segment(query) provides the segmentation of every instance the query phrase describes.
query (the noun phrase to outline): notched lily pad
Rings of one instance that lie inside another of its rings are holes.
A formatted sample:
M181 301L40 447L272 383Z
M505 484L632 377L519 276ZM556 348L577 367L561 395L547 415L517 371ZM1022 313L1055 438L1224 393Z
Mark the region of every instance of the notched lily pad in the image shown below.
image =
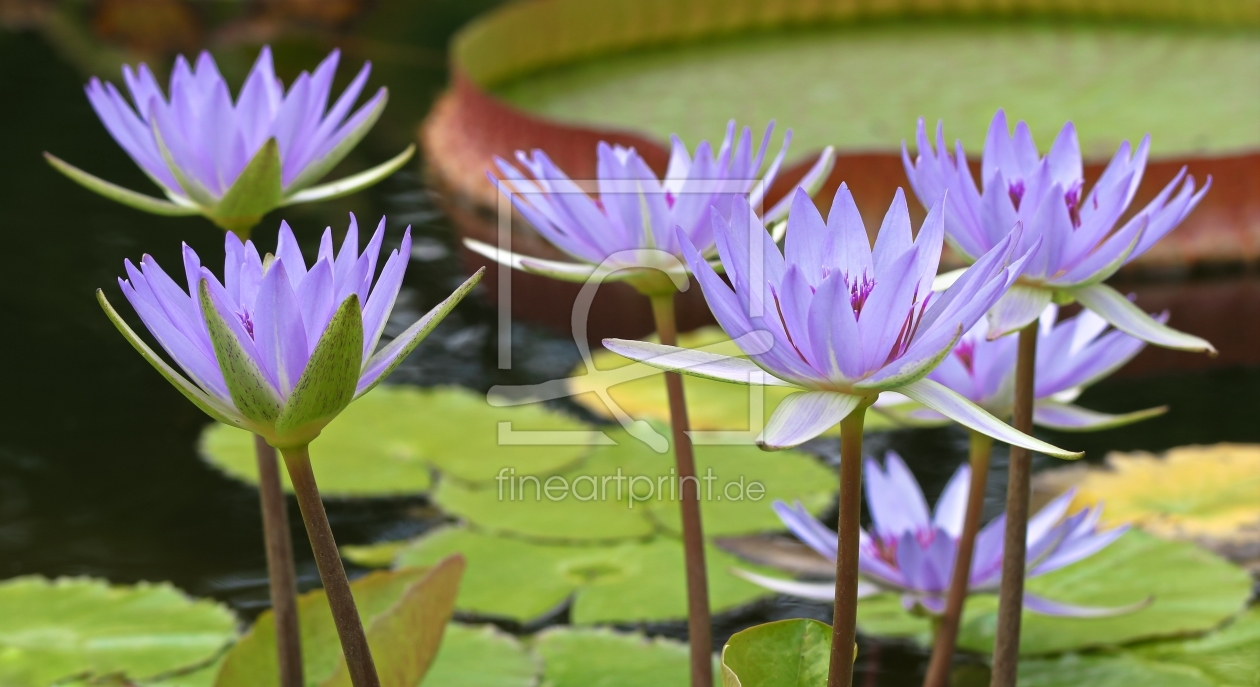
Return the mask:
M482 394L454 387L426 389L399 385L379 386L346 408L311 445L312 464L323 494L335 497L384 497L414 494L430 490L433 470L466 482L491 484L499 472L507 467L522 475L555 472L581 459L588 447L578 445L509 445L500 443L500 423L509 423L512 430L586 431L586 425L540 406L491 407ZM219 424L208 426L201 438L201 454L212 464L237 479L257 484L253 437L247 432ZM292 490L282 469L286 489Z
M444 480L435 492L435 501L443 509L489 531L560 543L575 541L606 541L648 537L660 529L676 534L680 532L679 502L680 486L672 453L661 454L620 430L607 432L617 445L600 446L574 469L552 476L507 475L495 485L477 488ZM696 446L698 483L706 536L731 536L783 529L770 504L776 499L799 500L816 512L830 504L835 487L835 474L808 454L789 451L768 453L751 446L714 446Z
M544 684L550 687L655 687L687 684L689 677L689 650L687 644L660 638L648 638L640 634L622 633L603 628L597 629L559 627L544 631L534 638L533 649L545 665Z
M1130 531L1101 552L1078 563L1028 581L1028 591L1057 601L1090 606L1113 606L1129 604L1151 596L1155 601L1143 610L1115 617L1082 619L1054 617L1025 612L1021 634L1021 654L1047 654L1096 647L1113 647L1148 639L1207 632L1243 609L1252 589L1248 573L1208 552L1190 544L1162 540L1140 531ZM901 602L893 595L880 595L859 602L859 625L868 634L908 637L924 640L928 635L927 622L898 610ZM959 639L961 648L982 653L991 651L996 621L996 597L978 594L969 599Z
M439 653L423 682L423 687L534 687L541 669L540 662L526 650L516 638L489 625L475 626L452 623L447 628Z
M588 373L584 365L579 365L568 380L568 387L577 402L598 415L612 420L616 417L599 395L604 390L615 404L631 418L666 423L670 421L669 407L661 371L641 363L637 363L600 348L592 357L596 372ZM690 424L693 430L712 432L741 433L749 445L777 405L794 390L784 387L754 387L683 376ZM739 349L720 328L711 326L680 335L679 345L686 348L701 348L718 354L744 357ZM867 413L866 431L891 428L893 423L876 413ZM839 436L838 426L823 434L827 436Z
M536 543L478 532L460 527L449 527L432 532L398 554L397 566L425 566L452 553L462 553L469 562L456 607L461 611L525 622L551 613L572 597L571 620L578 624L676 620L686 617L684 562L681 542L665 535L643 542L632 541L613 545L565 545ZM709 571L710 602L715 613L736 607L768 594L765 590L728 573L730 567L751 567L715 547L706 547L706 559Z
M83 578L49 579L33 576L16 578L0 583L0 683L8 687L45 687L52 682L78 676L120 675L138 681L210 663L235 636L236 619L227 608L210 600L193 600L169 584L142 583L132 586L113 586L102 580Z
M1123 687L1136 684L1145 687L1237 687L1260 684L1260 609L1251 609L1219 631L1200 638L1178 641L1153 642L1115 653L1064 657L1020 662L1020 686L1045 687L1073 687L1084 684Z

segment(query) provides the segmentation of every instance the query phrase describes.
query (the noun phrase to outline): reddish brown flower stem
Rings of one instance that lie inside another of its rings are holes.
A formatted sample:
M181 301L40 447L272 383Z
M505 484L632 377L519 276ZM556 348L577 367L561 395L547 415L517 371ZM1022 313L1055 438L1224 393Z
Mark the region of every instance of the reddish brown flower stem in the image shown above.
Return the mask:
M691 440L688 434L689 424L682 380L678 373L666 372L665 376L671 419L672 440L680 489L680 505L683 536L688 604L688 620L691 672L691 687L709 687L713 686L712 667L712 625L708 594L703 533L701 521L698 483ZM677 336L674 303L674 292L649 296L660 342L666 345L676 345Z
M1004 542L997 622L990 687L1016 687L1024 586L1027 530L1029 517L1031 450L1010 446ZM1034 321L1019 332L1016 372L1013 427L1031 436L1038 322Z
M858 587L858 552L861 503L863 427L867 402L863 402L841 422L841 449L839 515L837 531L838 547L832 645L827 687L851 687L856 636L856 622Z
M364 630L310 464L308 446L281 450L299 503L317 565L324 587L345 658L353 687L381 687Z
M296 578L285 496L282 489L279 471L277 451L260 436L255 435L254 440L259 479L259 492L271 602L275 621L279 683L281 687L304 687L301 645L298 620Z
M945 611L936 628L934 645L928 670L923 683L924 687L948 687L951 667L956 645L957 637L968 589L976 536L979 530L993 438L974 431L970 433L970 461L971 476L963 526L946 601Z

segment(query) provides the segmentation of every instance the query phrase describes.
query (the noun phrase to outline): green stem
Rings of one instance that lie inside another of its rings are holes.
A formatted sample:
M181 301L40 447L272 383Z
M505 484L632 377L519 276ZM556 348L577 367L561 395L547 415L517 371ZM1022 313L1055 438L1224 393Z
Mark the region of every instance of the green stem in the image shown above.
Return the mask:
M303 517L317 565L325 590L346 661L353 687L381 687L362 624L310 464L308 446L281 449Z
M975 541L980 525L993 438L972 430L970 434L970 459L971 477L963 527L959 541L944 612L935 628L934 645L928 670L923 683L924 687L947 687L961 619L968 591Z
M852 674L856 636L856 623L858 588L858 558L861 499L863 427L867 403L862 403L841 422L841 451L838 535L835 599L833 619L833 633L828 682L828 687L851 687Z
M271 601L275 623L280 687L304 687L301 645L296 597L296 578L285 496L280 481L277 452L260 436L255 435L255 448L259 477L259 491Z
M1029 515L1031 451L1011 445L1009 463L1003 557L991 682L991 687L1015 687L1017 672L1025 575L1026 541ZM1013 427L1026 434L1031 434L1038 322L1034 321L1019 332L1016 372Z
M678 373L666 372L665 378L671 417L672 440L680 489L680 505L683 536L688 602L688 616L692 687L709 687L713 686L712 665L712 625L708 594L704 546L700 510L698 485L682 380ZM649 296L660 342L666 345L676 345L677 334L674 306L674 292Z

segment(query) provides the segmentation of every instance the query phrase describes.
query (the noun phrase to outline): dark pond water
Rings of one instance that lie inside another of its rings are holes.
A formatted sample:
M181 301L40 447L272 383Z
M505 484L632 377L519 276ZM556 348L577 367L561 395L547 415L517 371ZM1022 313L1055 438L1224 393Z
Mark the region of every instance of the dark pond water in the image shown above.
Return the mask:
M98 576L120 583L167 579L190 593L224 600L248 619L265 605L265 572L255 491L208 468L196 455L195 440L208 419L178 395L118 335L92 298L96 287L121 300L114 282L124 259L151 252L159 262L175 261L181 240L189 242L209 265L222 258L222 234L203 219L153 218L83 191L46 166L39 155L45 149L108 179L143 190L149 183L105 133L80 90L97 61L84 56L87 48L39 25L0 31L0 131L4 132L0 178L1 274L0 309L5 319L0 344L0 578L26 574ZM1260 371L1238 369L1202 374L1110 381L1088 392L1083 403L1101 410L1126 410L1167 403L1173 410L1158 422L1096 435L1053 437L1099 461L1108 450L1158 449L1195 442L1260 441ZM345 166L348 171L381 161L410 142L415 126L445 82L444 45L451 31L490 3L431 2L399 19L397 3L388 3L343 38L353 68L366 56L378 64L372 82L390 85L393 98L383 120ZM405 225L412 225L417 241L395 325L407 323L448 293L464 276L454 252L453 230L415 167L352 199L290 210L285 216L312 250L325 224L344 231L348 210L365 219L388 215L390 240L397 243ZM514 324L515 370L503 373L495 367L496 312L479 294L464 302L393 378L394 383L461 384L481 391L496 383L529 383L560 376L577 361L573 343L527 324ZM435 515L422 499L329 504L330 515L339 543L364 543L413 535L432 525ZM965 438L955 431L895 432L871 438L872 451L894 448L907 458L933 498L965 455ZM911 646L869 645L859 661L859 685L916 685L926 657ZM789 616L829 617L825 606L778 600L719 618L719 641L746 625ZM287 80L327 49L327 37L279 40L278 66ZM230 79L238 85L256 47L235 45L216 51ZM303 588L318 582L304 533L294 530ZM988 492L988 514L1000 511L1005 475L1000 456ZM265 219L255 235L265 249L273 246L279 215ZM682 623L646 629L682 637Z

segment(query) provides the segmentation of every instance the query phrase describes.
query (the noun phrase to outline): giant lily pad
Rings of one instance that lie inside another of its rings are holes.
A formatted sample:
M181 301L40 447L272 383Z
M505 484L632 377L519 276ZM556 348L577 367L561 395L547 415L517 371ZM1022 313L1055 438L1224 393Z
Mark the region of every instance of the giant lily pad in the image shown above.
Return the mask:
M619 633L606 629L594 629L559 627L541 632L533 641L534 650L545 665L544 684L548 687L652 687L687 684L689 676L689 650L686 644L659 638L650 639L640 634Z
M1231 444L1174 448L1159 458L1147 453L1109 454L1104 468L1064 472L1056 470L1038 476L1038 483L1048 491L1061 491L1072 485L1078 489L1073 504L1082 507L1104 502L1103 520L1110 523L1129 522L1162 537L1200 541L1223 553L1229 549L1260 545L1260 446Z
M435 501L445 510L487 530L556 542L583 540L609 540L649 537L659 525L671 532L680 532L679 488L672 454L660 454L622 431L608 432L617 445L597 447L590 457L571 470L558 475L522 478L511 476L495 485L478 488L445 480L435 492ZM807 454L789 451L768 453L751 446L696 446L696 457L701 505L707 536L733 536L783 528L770 506L775 499L800 500L810 509L818 512L830 503L835 487L834 473Z
M1159 155L1254 149L1260 142L1260 91L1235 86L1260 82L1260 40L1251 22L1234 18L1235 31L1193 28L1190 20L1142 31L1125 23L870 23L799 31L745 30L703 41L654 40L658 46L613 53L629 37L652 32L622 28L647 22L627 3L614 29L575 12L557 15L586 29L583 56L602 46L609 54L531 72L496 86L501 97L533 114L592 126L646 132L664 140L676 133L685 141L712 140L731 116L755 126L775 118L794 129L793 149L800 154L830 145L853 150L895 150L903 137L912 136L915 116L946 120L948 141L960 138L970 151L979 151L993 111L1006 106L1013 117L1026 119L1038 141L1050 142L1065 119L1074 119L1087 156L1110 155L1119 141L1151 132ZM706 12L728 19L705 3L689 3L689 31L704 31ZM1227 24L1228 9L1216 14L1199 4L1187 3L1196 17ZM800 23L799 16L826 16L796 7L773 24ZM1151 15L1176 14L1179 3L1165 3ZM1045 5L1021 2L1028 14L1043 12ZM512 53L530 56L540 52L527 46ZM751 16L776 16L773 7ZM844 10L861 17L862 8Z
M613 403L634 420L653 420L668 425L670 415L662 373L658 369L623 358L601 348L591 356L596 371L588 373L583 364L578 366L567 381L575 400L596 414L611 420L616 416L599 394L606 392ZM749 445L780 401L794 390L784 387L754 387L684 376L684 388L692 430L727 433L732 438L741 436ZM688 348L699 348L719 354L744 357L739 349L719 327L705 327L679 336L679 345ZM867 413L867 430L891 427L887 419L876 413ZM826 436L839 436L838 426L826 432Z
M481 394L458 388L421 389L407 386L379 386L346 408L311 445L312 464L323 494L333 497L380 497L413 494L429 490L434 469L465 482L490 483L503 468L511 468L521 475L554 472L580 459L587 448L580 445L500 445L500 423L510 423L513 430L587 431L587 426L538 405L493 408ZM253 438L249 433L217 423L204 431L200 447L207 460L233 477L257 484ZM286 488L292 490L282 470Z
M1145 687L1241 687L1260 684L1260 609L1251 609L1222 630L1203 637L1189 640L1153 642L1112 654L1078 656L1071 655L1056 659L1024 661L1020 666L1020 685L1031 687L1072 687L1083 684L1122 687L1139 684Z
M580 624L675 620L687 616L682 542L664 535L645 542L631 541L609 546L577 546L535 543L453 527L434 531L400 552L395 563L400 566L424 566L453 553L462 553L469 563L456 606L461 611L525 622L547 614L572 597L571 621ZM715 547L706 547L706 560L709 570L710 603L716 613L733 608L769 594L764 590L727 572L740 561Z
M38 577L19 577L0 584L0 683L8 687L43 687L55 681L85 675L121 674L133 679L146 679L208 663L234 638L236 620L228 609L209 600L192 600L170 585L142 583L134 586L112 586L103 581L84 578L47 579Z
M1137 602L1149 596L1154 599L1150 606L1137 612L1109 618L1071 619L1025 612L1021 633L1021 653L1044 654L1094 647L1111 647L1146 639L1184 635L1208 631L1243 609L1251 591L1251 580L1245 571L1198 547L1189 544L1162 540L1139 531L1131 531L1101 552L1081 562L1027 581L1028 591L1054 600L1088 606L1116 606ZM893 610L901 605L895 595L881 595L859 602L859 624L868 634L911 637L925 641L928 636L927 621ZM991 595L975 595L968 600L959 642L961 648L981 652L991 652L996 619L996 598Z

